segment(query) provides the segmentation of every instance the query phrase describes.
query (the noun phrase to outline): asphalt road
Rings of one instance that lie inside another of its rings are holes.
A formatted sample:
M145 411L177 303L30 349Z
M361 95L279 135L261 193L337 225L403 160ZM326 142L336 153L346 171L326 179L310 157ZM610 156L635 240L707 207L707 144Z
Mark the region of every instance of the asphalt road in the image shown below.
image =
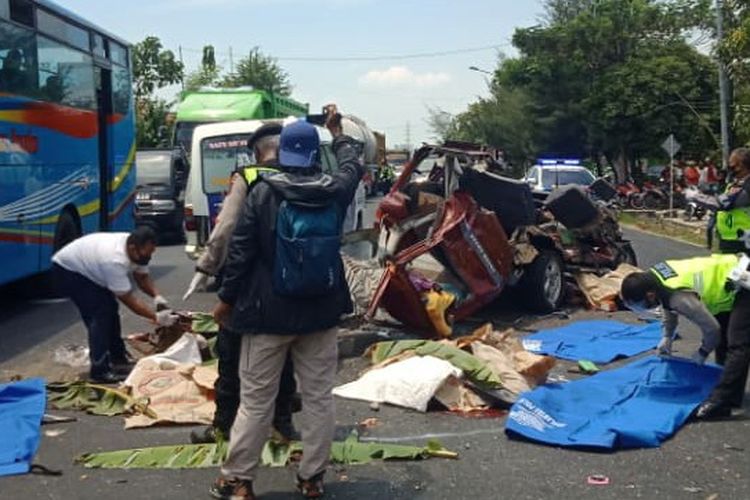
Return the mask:
M327 476L328 498L394 499L575 498L750 498L750 420L739 419L725 422L690 424L660 448L604 453L565 450L507 439L503 431L505 418L467 419L441 413L421 413L384 406L376 413L366 403L337 399L337 430L341 437L365 418L376 417L380 425L366 431L366 436L419 445L436 436L448 448L460 452L458 461L435 459L420 462L376 463L371 465L331 468ZM94 417L75 412L78 422L43 427L43 431L62 430L62 435L44 436L35 462L63 471L61 478L34 475L0 478L0 498L17 499L131 499L136 498L165 499L208 498L207 489L217 470L158 471L88 470L72 463L75 456L85 452L187 442L191 427L169 427L124 431L121 417ZM54 349L67 344L85 344L85 332L69 302L36 302L23 300L5 290L0 297L4 304L0 317L0 381L19 373L24 376L43 375L51 379L73 376L76 372L53 363ZM197 310L209 310L214 299L210 294L202 294L183 305L179 299L192 274L192 267L179 246L159 248L152 268L161 289L174 305ZM642 266L670 257L684 257L703 253L700 248L628 230ZM293 498L292 472L284 469L263 469L255 489L265 499ZM364 366L362 359L351 357L340 359L339 381L351 381ZM682 329L685 338L677 343L680 352L688 353L697 346L698 332L690 326ZM124 332L143 331L149 326L128 312L123 312ZM631 318L628 313L609 314L573 311L572 319L599 317ZM609 486L590 486L585 479L591 474L603 474L610 478ZM562 319L528 320L533 327L563 324ZM567 366L563 362L555 371L565 376ZM507 315L497 316L501 324Z

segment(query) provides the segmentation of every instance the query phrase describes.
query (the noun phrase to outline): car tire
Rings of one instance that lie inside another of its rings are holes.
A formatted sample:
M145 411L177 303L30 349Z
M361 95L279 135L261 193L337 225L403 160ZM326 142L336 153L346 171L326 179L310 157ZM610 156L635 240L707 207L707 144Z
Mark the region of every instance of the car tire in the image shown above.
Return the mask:
M550 250L542 250L533 262L526 267L524 274L519 284L520 291L525 303L529 305L535 312L544 313L550 313L558 309L564 301L565 289L562 259L557 252Z
M69 211L64 211L59 218L56 227L53 243L54 252L56 252L69 243L81 236L81 231L73 214Z

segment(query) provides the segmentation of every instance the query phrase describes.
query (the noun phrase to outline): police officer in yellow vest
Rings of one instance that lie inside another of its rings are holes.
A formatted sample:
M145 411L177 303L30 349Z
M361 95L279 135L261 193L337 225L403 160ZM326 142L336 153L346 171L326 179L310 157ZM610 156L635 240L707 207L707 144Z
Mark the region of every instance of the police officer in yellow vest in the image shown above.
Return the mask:
M248 142L248 147L254 154L254 165L237 169L233 175L230 190L224 200L216 223L206 244L205 250L197 262L195 274L183 298L185 300L196 291L204 289L208 278L219 274L227 255L228 246L250 190L261 177L279 172L277 166L279 139L282 128L282 123L269 123L257 129ZM239 359L241 336L221 327L217 338L216 349L219 360L219 376L215 384L216 410L212 425L200 431L193 431L190 438L194 442L214 442L218 431L227 439L237 412L240 388L239 373ZM277 432L287 439L295 439L299 437L292 423L292 410L296 388L291 360L287 360L281 379L273 425Z
M750 290L746 284L739 286L726 331L727 349L722 377L710 396L696 411L696 419L706 419L729 416L733 407L741 407L745 391L750 363ZM750 252L750 148L736 148L729 157L729 167L733 178L724 195L719 198L721 210L716 213L719 248L722 253Z
M717 362L723 363L726 350L726 328L735 297L734 289L726 284L731 271L738 265L739 257L735 255L717 255L681 260L669 260L655 265L649 271L632 273L625 278L621 286L621 296L626 306L637 313L662 307L663 335L658 347L660 354L671 354L674 335L679 316L683 316L694 323L702 330L702 340L700 348L692 355L692 360L702 364L712 351L717 350Z
M731 172L732 179L723 195L719 197L720 209L716 214L716 232L719 239L719 249L721 253L740 253L746 250L742 240L743 231L750 232L750 148L738 148L733 151L729 159L729 168Z

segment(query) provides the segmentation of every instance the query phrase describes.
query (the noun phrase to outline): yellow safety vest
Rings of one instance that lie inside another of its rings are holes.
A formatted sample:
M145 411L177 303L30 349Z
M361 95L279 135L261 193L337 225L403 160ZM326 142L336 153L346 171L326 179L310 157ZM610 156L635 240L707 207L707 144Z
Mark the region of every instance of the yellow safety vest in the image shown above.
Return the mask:
M253 186L251 185L258 180L261 176L276 173L278 172L278 169L272 167L260 166L247 166L249 167L244 167L242 171L243 177L249 186Z
M702 257L680 260L670 260L654 265L650 270L665 287L671 290L691 290L697 293L710 312L714 315L732 310L736 292L727 287L727 279L731 271L739 263L739 256L732 254L716 254L708 257Z
M728 210L717 211L716 218L716 230L720 239L726 241L737 241L740 239L739 230L746 231L750 231L750 207L741 207ZM726 188L728 192L732 187L731 185Z

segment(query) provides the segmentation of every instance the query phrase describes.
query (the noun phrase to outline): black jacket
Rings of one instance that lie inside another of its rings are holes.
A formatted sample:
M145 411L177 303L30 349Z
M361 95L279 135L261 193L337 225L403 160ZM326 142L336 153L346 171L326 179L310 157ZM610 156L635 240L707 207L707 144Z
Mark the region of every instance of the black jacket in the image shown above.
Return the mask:
M272 282L276 239L275 226L279 206L284 199L303 202L309 205L328 205L333 201L339 205L341 213L345 213L352 200L365 170L358 160L351 138L345 136L334 139L333 146L340 169L332 175L320 173L298 174L292 169L270 176L255 184L247 199L244 209L231 240L225 265L222 286L218 294L222 301L233 306L229 329L239 333L296 334L310 333L335 326L342 315L352 312L352 304L346 280L341 276L342 288L328 296L309 298L295 298L274 294Z

